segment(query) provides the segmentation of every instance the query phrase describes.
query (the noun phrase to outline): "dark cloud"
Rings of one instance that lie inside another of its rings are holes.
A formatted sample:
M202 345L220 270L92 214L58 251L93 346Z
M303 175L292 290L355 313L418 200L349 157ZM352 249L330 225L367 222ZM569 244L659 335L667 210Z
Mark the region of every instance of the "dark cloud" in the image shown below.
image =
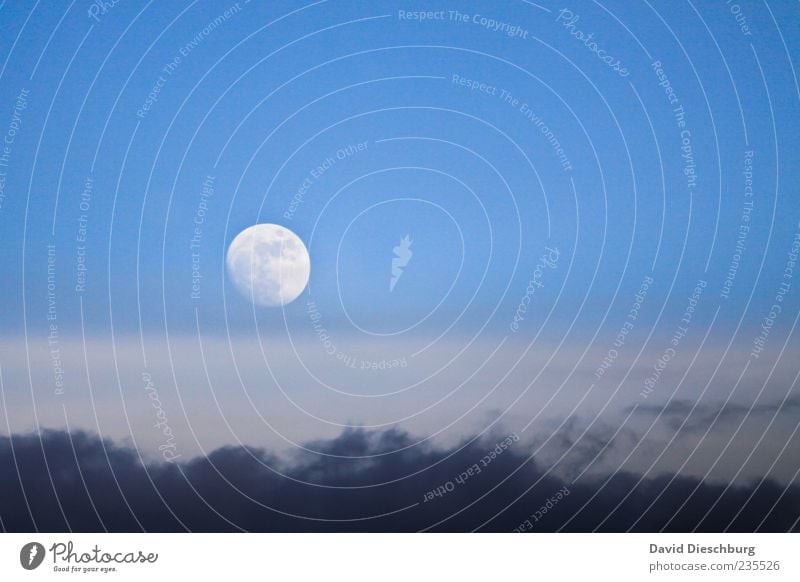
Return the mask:
M535 441L536 446L544 446L547 440L551 449L555 450L561 459L558 464L560 476L571 479L576 477L592 465L599 465L619 450L629 451L636 445L641 445L641 435L628 428L616 428L598 421L587 426L584 421L573 415L562 424L538 435Z
M640 480L638 475L618 473L601 488L594 480L568 484L543 472L521 441L496 454L480 471L459 481L455 479L492 452L504 436L472 440L450 450L413 446L410 436L400 431L372 432L349 429L335 439L309 444L317 453L302 453L289 462L257 448L227 447L182 463L142 463L136 451L87 434L56 431L0 438L0 521L6 531L335 531L415 531L429 528L440 531L511 531L525 521L566 485L570 493L553 504L538 522L531 521L533 531L625 531L632 527L637 531L724 531L786 531L794 527L800 513L800 489L795 485L786 488L767 479L758 486L725 486L700 483L691 478L665 476ZM427 492L442 486L450 490L423 503Z
M636 414L654 417L658 417L674 430L680 429L686 432L706 431L713 423L734 422L739 422L746 417L755 417L772 416L778 414L791 414L796 415L800 408L800 396L787 398L784 402L747 404L731 403L698 403L693 401L678 399L671 400L665 404L641 404L637 406L627 408L626 412L634 409Z

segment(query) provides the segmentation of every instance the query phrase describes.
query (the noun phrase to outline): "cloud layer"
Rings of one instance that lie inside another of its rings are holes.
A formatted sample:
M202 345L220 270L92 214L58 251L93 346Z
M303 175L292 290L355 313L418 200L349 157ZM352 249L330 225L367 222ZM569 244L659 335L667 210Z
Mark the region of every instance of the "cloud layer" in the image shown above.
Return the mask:
M800 514L800 489L796 484L785 487L767 479L748 486L729 486L704 483L687 477L668 475L642 479L631 472L569 483L542 470L524 444L504 435L473 439L450 449L411 447L412 439L405 432L349 430L333 439L312 443L317 453L296 454L290 462L260 448L223 447L205 456L178 463L143 463L136 450L81 432L52 431L0 438L0 520L5 531L420 531L512 531L519 528L529 531L797 531Z

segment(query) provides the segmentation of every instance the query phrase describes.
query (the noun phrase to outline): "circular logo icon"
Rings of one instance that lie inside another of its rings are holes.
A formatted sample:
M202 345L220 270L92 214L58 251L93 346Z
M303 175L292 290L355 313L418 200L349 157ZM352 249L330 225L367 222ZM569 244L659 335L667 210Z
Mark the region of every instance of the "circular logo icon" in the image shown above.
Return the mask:
M45 549L43 545L37 542L30 542L23 546L20 552L20 562L23 568L27 570L33 570L40 566L45 557Z

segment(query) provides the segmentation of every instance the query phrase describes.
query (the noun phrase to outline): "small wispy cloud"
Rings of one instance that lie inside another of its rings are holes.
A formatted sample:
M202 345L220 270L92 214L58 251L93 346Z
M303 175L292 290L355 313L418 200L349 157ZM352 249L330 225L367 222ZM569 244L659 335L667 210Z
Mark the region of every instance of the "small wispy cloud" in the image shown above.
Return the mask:
M409 235L405 235L400 241L398 245L393 248L394 257L392 258L390 284L390 292L394 290L395 286L399 280L403 273L404 268L408 265L413 255L411 248L413 242Z
M626 408L626 412L632 411L636 414L651 417L658 417L674 430L680 429L687 432L697 432L706 430L715 423L722 423L740 421L744 418L771 416L783 414L796 414L800 409L800 396L792 396L781 402L744 404L744 403L700 403L682 399L674 399L664 404L645 404L633 405Z

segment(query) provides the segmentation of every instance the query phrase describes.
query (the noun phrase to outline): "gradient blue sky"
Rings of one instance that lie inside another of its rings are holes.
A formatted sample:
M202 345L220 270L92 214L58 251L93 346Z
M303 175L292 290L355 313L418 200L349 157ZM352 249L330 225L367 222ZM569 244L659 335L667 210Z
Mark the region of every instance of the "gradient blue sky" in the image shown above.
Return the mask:
M0 9L0 131L6 132L20 90L30 91L11 153L0 214L0 263L4 293L0 333L7 345L42 345L48 332L47 245L55 244L57 324L64 349L85 337L101 346L128 341L132 374L119 385L137 385L137 370L160 358L171 338L239 341L310 365L314 377L358 393L382 392L428 380L429 371L467 345L471 347L420 401L451 389L506 341L500 353L554 355L550 362L527 362L511 397L486 404L502 410L537 371L548 370L555 386L577 369L593 372L619 330L645 276L654 278L625 356L636 380L615 409L629 403L654 360L667 346L698 280L708 281L681 352L682 371L697 361L712 375L728 342L745 358L778 289L800 218L800 122L795 68L800 40L796 2L742 3L752 35L744 34L726 2L583 3L473 2L243 2L206 35L201 31L235 3L120 3L93 20L81 3L5 2ZM282 223L304 239L312 258L310 288L285 310L255 308L233 288L224 270L225 248L239 231L258 222ZM340 363L326 356L306 310L313 300L339 349L375 359L429 355L429 363L389 375L343 376ZM744 252L728 299L720 296L743 218L745 151L753 154L753 207ZM681 130L652 62L659 60L685 112L698 180L689 188L681 154ZM24 371L50 366L47 356L21 364L22 351L1 359L8 397L22 403L31 383ZM508 328L545 247L559 249L558 264L548 269L516 334ZM192 234L206 176L214 177L199 248L201 297L192 300ZM624 63L630 75L619 76L564 26L564 8L579 16L573 27L593 34L598 46ZM285 215L297 190L313 169L341 149L363 142L366 148L335 163L313 182L289 219ZM797 318L800 293L793 287L769 339L774 359ZM405 234L413 238L413 257L394 291L389 292L392 249ZM282 381L259 367L253 375L296 392L315 390L313 377L289 367ZM75 292L80 215L87 215L86 290ZM549 126L572 166L566 171L544 133L519 110L523 102ZM361 401L330 404L339 422L370 422ZM478 14L522 28L525 39L487 29L471 17ZM399 11L444 10L444 19L418 23L398 18ZM189 354L165 382L180 392L179 374L196 372L197 359ZM401 406L381 400L386 423L413 410L414 399ZM498 88L494 96L453 83L454 74ZM64 362L77 386L84 362L77 356ZM514 362L510 354L482 386L492 386ZM89 209L79 207L87 176L94 180ZM136 116L161 76L162 85L149 111ZM217 387L241 382L230 369L216 377ZM422 433L444 424L450 412L436 412ZM470 15L467 22L450 20L450 9ZM610 397L612 386L588 414L592 417ZM501 98L503 89L519 100L516 105ZM280 407L281 392L263 406ZM713 347L699 350L707 331Z
M787 57L779 37L762 35L754 46L731 25L733 17L720 2L701 11L714 39L690 12L625 7L626 30L593 4L574 10L584 31L594 31L609 54L623 55L632 76L618 79L546 12L521 2L467 4L469 11L517 24L530 32L528 40L490 32L476 24L398 22L397 9L410 9L406 3L335 3L309 7L268 25L302 4L245 5L183 58L143 120L135 115L167 63L227 5L203 2L154 10L120 3L96 24L78 9L67 13L55 37L48 39L63 13L41 10L10 56L9 49L29 13L18 3L4 8L3 53L11 57L1 86L7 115L20 88L32 90L2 208L2 267L15 306L21 301L23 268L31 308L42 300L45 244L58 245L59 282L66 291L72 278L80 192L87 175L96 179L89 217L86 302L92 305L87 324L106 329L111 307L119 330L136 330L137 291L147 327L193 327L190 254L187 248L204 176L215 175L215 193L203 228L201 316L210 325L219 326L226 307L233 326L246 325L253 314L244 299L230 293L222 304L224 249L237 232L255 222L282 222L311 244L313 298L336 314L336 251L344 301L373 317L406 319L437 304L455 277L461 253L458 232L443 212L411 202L386 204L360 217L342 241L343 230L365 206L399 198L419 198L436 203L452 213L465 236L467 261L442 311L459 312L469 301L490 264L467 318L483 322L512 281L504 306L512 309L544 244L559 247L573 269L554 272L544 307L551 307L563 283L558 310L569 318L585 298L597 313L608 307L617 289L635 290L644 274L657 274L656 290L664 301L675 282L678 300L703 276L715 286L727 269L741 215L743 151L754 149L757 192L747 253L721 317L739 320L769 243L789 240L797 225L795 85L783 77ZM686 110L699 180L691 197L681 173L680 135L650 63L660 59ZM314 184L290 221L282 217L307 172L345 145L367 141L367 150L339 163ZM388 294L385 271L392 248L406 232L415 240L414 266L398 296ZM563 172L551 147L519 111L499 97L503 88L531 106L553 130L575 169ZM768 301L782 266L783 242L765 264L754 293ZM453 73L499 88L495 97L452 84ZM60 293L59 317L74 323L76 297ZM19 332L22 311L15 307L1 321L5 334ZM481 154L486 163L456 146L420 139L375 143L384 138L444 139ZM658 19L682 31L680 45ZM758 31L775 27L767 20L751 24ZM768 100L761 72L772 84ZM635 40L644 36L649 57ZM582 326L598 323L588 312ZM681 51L690 42L690 62ZM302 311L302 300L287 311Z

